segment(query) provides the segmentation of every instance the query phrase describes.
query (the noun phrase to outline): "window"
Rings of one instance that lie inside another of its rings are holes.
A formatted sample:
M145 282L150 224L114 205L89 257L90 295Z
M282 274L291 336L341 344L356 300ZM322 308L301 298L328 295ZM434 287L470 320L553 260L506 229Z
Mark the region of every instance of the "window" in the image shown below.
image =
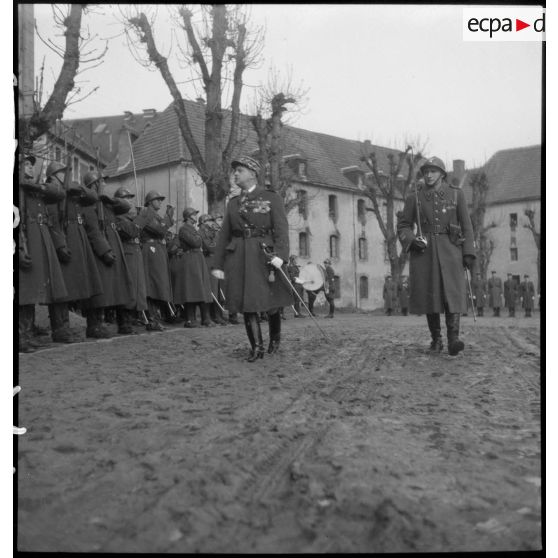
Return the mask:
M56 147L55 150L55 161L60 162L61 160L61 151L59 147Z
M360 223L363 225L366 223L366 213L365 200L361 199L360 198L357 202L357 217Z
M299 235L299 256L303 257L307 257L309 256L308 235L306 232L300 232Z
M334 286L335 290L334 299L338 299L341 298L340 287L340 280L339 276L335 275L334 278Z
M517 217L517 213L510 213L510 229L513 231L515 231L517 227L518 218Z
M360 299L367 299L368 297L368 277L366 276L361 276L359 280L359 295Z
M368 256L367 251L367 239L364 237L360 237L358 240L358 252L359 260L367 260Z
M336 222L338 217L338 209L337 196L333 195L328 196L329 217L335 222Z
M307 214L307 192L303 190L299 190L298 192L297 190L298 205L298 209L299 213L303 218L303 219L307 219L308 215Z
M302 161L298 163L298 175L301 177L306 177L306 162L302 162Z
M511 261L518 261L518 251L517 247L511 247L510 250L510 257Z
M79 169L79 160L77 157L73 157L72 160L72 166L71 170L72 174L72 180L77 181L79 182L79 178L80 174Z
M336 235L331 235L330 238L330 254L329 254L331 258L339 258L339 237Z

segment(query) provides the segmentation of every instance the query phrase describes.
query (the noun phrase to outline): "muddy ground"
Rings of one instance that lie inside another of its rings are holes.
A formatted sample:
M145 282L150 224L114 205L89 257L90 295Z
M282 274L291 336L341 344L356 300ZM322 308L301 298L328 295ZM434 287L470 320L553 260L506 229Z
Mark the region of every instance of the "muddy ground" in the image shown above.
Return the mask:
M183 328L50 348L19 356L19 424L29 431L19 438L17 549L26 551L153 552L375 552L528 550L541 548L540 318L480 318L475 327L471 316L462 319L466 351L457 357L429 355L425 318L341 313L333 320L319 320L331 341L325 343L310 319L285 321L281 353L252 364L243 361L247 344L243 325L189 330Z

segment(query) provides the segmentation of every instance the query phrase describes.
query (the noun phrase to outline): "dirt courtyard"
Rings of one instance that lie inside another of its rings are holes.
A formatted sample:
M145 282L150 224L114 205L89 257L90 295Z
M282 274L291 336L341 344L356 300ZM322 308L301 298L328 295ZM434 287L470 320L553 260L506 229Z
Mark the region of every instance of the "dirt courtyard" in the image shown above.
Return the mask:
M428 354L429 336L425 317L339 313L334 320L318 319L331 341L324 341L310 319L284 321L280 354L250 364L244 361L248 346L244 326L170 330L62 346L19 355L19 425L28 431L18 438L17 487L17 546L19 551L187 553L416 552L524 550L541 549L540 317L528 318L461 318L465 352L456 357Z

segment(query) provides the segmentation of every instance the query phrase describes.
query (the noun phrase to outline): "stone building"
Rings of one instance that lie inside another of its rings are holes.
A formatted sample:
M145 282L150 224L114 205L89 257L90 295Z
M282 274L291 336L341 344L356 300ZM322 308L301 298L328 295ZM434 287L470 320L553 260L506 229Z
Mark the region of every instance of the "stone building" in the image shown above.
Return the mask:
M489 266L488 275L493 269L503 280L509 272L518 280L523 280L523 274L528 274L536 286L540 280L537 265L537 248L531 231L525 227L529 221L525 214L525 209L534 210L536 232L541 231L541 145L531 146L498 151L481 167L470 172L486 172L488 184L487 205L485 224L493 223L497 225L488 232L494 243L494 247ZM464 191L470 201L473 194L467 179Z

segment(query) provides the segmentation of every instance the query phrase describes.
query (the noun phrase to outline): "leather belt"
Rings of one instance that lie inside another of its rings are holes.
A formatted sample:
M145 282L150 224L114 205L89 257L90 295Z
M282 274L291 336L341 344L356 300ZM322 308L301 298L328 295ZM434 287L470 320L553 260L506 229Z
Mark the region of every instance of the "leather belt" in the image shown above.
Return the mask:
M69 224L76 224L83 225L84 221L84 220L81 214L77 214L77 219L69 219L66 221L66 225Z
M138 237L137 237L124 241L125 244L135 244L139 245L140 243L140 241Z
M423 224L425 225L421 225L422 232L427 233L438 235L441 234L449 234L448 226L446 225L441 225Z
M166 245L166 240L164 239L157 239L149 238L151 239L146 239L144 242L152 244L157 243L162 245Z
M233 230L231 234L235 237L251 238L252 237L261 237L269 235L271 232L271 230L261 229L255 229L248 228L241 230Z
M40 225L44 224L48 224L48 218L47 216L40 213L39 212L36 216L32 217L33 216L28 216L27 221L29 223L36 223Z

